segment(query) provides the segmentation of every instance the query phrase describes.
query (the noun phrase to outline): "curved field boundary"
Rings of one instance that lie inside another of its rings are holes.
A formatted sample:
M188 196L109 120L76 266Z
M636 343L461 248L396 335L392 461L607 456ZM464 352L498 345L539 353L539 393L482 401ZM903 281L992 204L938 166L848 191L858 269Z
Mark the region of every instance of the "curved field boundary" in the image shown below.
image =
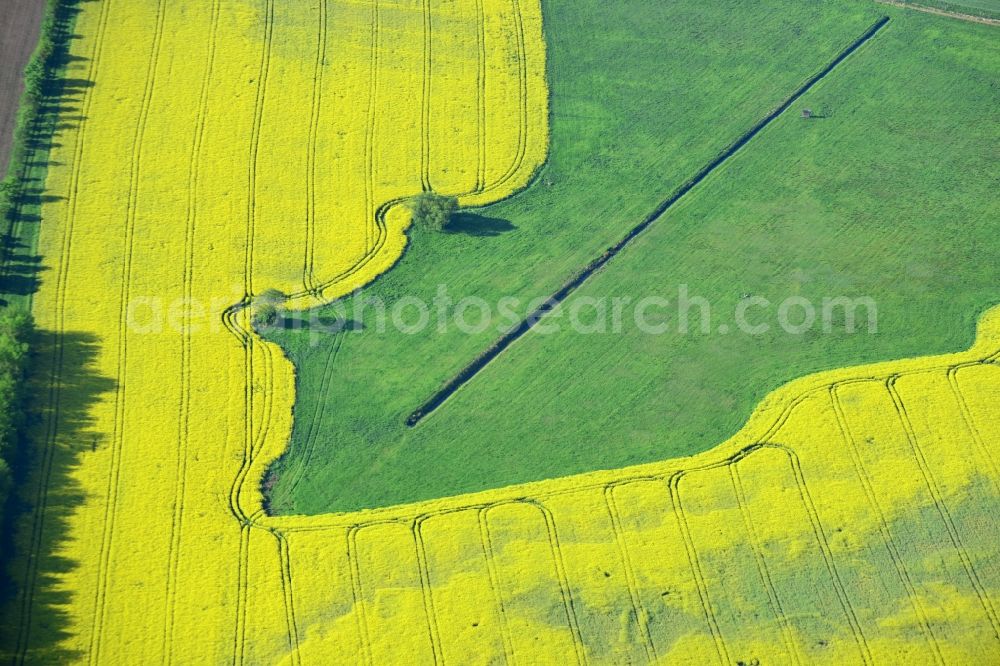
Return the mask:
M761 412L774 413L772 402L785 403L772 422L765 427L757 417L729 443L737 449L720 460L700 464L696 462L722 453L709 452L675 464L685 467L675 472L653 471L663 467L663 463L610 473L620 478L589 484L587 478L607 477L609 473L599 473L481 493L469 497L426 503L417 506L427 507L419 513L424 518L477 507L481 512L506 501L496 497L501 492L515 496L505 502L528 502L540 507L545 498L587 489L599 489L607 497L619 486L638 481L668 482L675 508L680 504L675 482L691 471L722 465L731 466L761 448L778 448L788 456L803 505L807 513L830 580L856 642L861 658L867 663L873 663L872 652L843 583L796 451L771 441L795 411L807 398L824 393L834 394L838 386L861 381L890 382L894 378L940 370L950 376L960 368L996 363L1000 358L996 339L1000 336L1000 318L1000 307L984 316L977 343L969 352L942 357L883 363L873 366L829 372L794 382L767 400L754 416L762 416ZM619 522L614 520L613 525L622 563L627 573L626 585L634 607L645 611L634 587L634 572L628 547L621 539ZM706 619L720 656L723 660L728 651L718 630L705 584L698 584ZM343 523L325 524L326 520L313 518L285 521L268 518L268 522L285 524L279 529L293 531L312 531L328 529ZM496 602L504 633L505 653L512 656L503 598L497 595ZM494 590L497 584L493 568L488 526L482 524L484 544ZM684 540L693 575L698 580L697 549L687 535ZM942 660L937 642L927 631L926 620L921 621L938 661ZM994 618L988 597L979 596L992 625ZM367 524L400 519L378 518L373 521L354 522L352 530ZM966 570L974 584L978 595L983 593L975 572ZM408 507L396 507L395 510L362 512L376 514L407 512ZM769 586L770 600L781 608L780 596ZM745 503L741 501L741 509L749 526L753 522ZM684 534L684 515L678 510L676 516ZM832 375L849 377L831 382L822 380ZM795 386L808 383L812 385L804 390L793 390ZM897 576L906 577L905 569L897 568ZM336 518L350 519L358 514L347 514ZM491 497L492 501L479 502L475 499ZM973 566L967 558L962 558L964 565ZM988 344L990 348L985 354L980 350ZM556 484L569 487L551 489ZM609 510L615 513L613 505L609 503ZM769 576L765 565L762 573Z
M277 348L262 341L249 323L249 309L252 299L254 203L248 203L249 230L248 247L244 276L244 299L226 309L222 316L223 323L246 348L247 387L245 392L247 440L242 465L231 487L230 506L233 513L242 523L253 522L262 511L259 484L270 461L258 455L268 437L272 393L265 390L262 421L259 427L254 426L252 386L256 378L271 387ZM365 142L366 181L365 195L369 212L367 250L356 262L336 275L320 281L312 280L311 287L302 292L290 294L286 307L290 309L313 307L343 296L350 282L364 272L372 273L366 282L388 269L399 258L395 242L390 243L390 226L386 216L405 203L409 197L398 197L376 205L374 152L379 90L379 41L380 3L376 0L371 5L371 48L369 81L368 118ZM524 14L520 0L510 0L516 48L519 96L518 105L517 147L513 160L501 177L489 184L477 183L473 190L460 195L462 205L478 205L495 200L498 193L508 196L531 180L541 162L529 149L531 110L530 98L531 88ZM479 35L478 100L477 116L485 123L484 34ZM424 55L430 56L432 49L428 9L425 5ZM254 350L261 351L265 363L260 378L254 371ZM242 506L244 487L256 500L244 510ZM429 71L425 71L423 87L427 95L432 85ZM537 131L547 151L547 124ZM252 163L250 180L251 198L255 187L254 168ZM266 84L266 56L259 81ZM483 146L485 127L481 125L479 145ZM510 184L517 178L524 181L515 188ZM260 124L259 111L255 118L255 128ZM269 2L266 15L274 14ZM271 37L269 31L265 37L268 44ZM255 151L250 160L255 163ZM399 233L405 243L401 228Z
M371 43L368 112L365 146L366 179L365 194L369 215L369 233L366 252L351 265L336 275L314 283L311 290L290 294L284 306L291 311L328 303L348 293L351 288L366 284L391 267L399 257L406 239L402 226L386 218L409 200L408 196L397 197L376 205L374 153L377 113L379 99L380 5L376 0L371 5ZM458 195L463 206L483 205L513 194L531 182L543 160L548 148L547 115L541 125L532 125L532 94L537 95L538 81L532 78L534 70L529 67L528 37L522 0L509 0L517 64L517 85L519 90L517 112L517 147L511 162L500 177L488 184L477 183L472 190ZM265 391L263 420L259 429L250 424L252 410L247 406L247 438L253 438L255 443L247 445L243 463L231 487L230 506L233 513L242 522L256 524L263 511L261 485L268 465L284 451L286 441L266 455L258 455L263 449L268 436L271 391ZM246 405L253 404L250 388L256 379L270 387L276 364L284 360L277 346L264 342L250 324L249 311L252 301L251 284L253 263L251 257L246 266L244 297L222 313L223 324L237 338L247 351L247 359L253 358L252 350L260 350L266 360L262 376L253 375L252 360L247 361ZM478 107L485 106L484 62L480 62L477 71ZM430 28L425 25L424 53L432 53ZM481 59L485 56L485 45L477 51ZM483 118L486 109L480 108L476 115ZM248 498L253 498L245 508L241 503ZM425 76L424 87L433 86ZM393 235L397 229L401 245ZM476 142L482 146L483 136ZM486 40L483 33L478 41Z
M261 518L273 532L312 532L348 528L349 537L368 526L391 523L410 525L425 602L424 611L434 650L442 644L433 591L428 573L421 526L429 518L469 510L479 511L480 538L500 625L503 649L508 660L515 659L508 608L493 560L504 544L496 542L487 518L491 509L506 505L526 505L540 511L545 521L551 565L566 614L566 630L572 632L578 648L575 660L585 663L591 659L581 641L573 596L574 582L568 578L558 535L558 521L546 510L547 498L590 490L603 494L612 520L606 538L617 543L619 559L627 576L617 585L639 620L636 639L645 643L647 657L654 662L659 656L642 618L647 614L635 576L634 557L625 538L614 490L637 481L660 484L677 525L690 572L704 616L705 636L713 639L716 657L724 662L734 656L719 627L716 604L725 602L723 589L703 571L699 551L703 546L687 527L682 479L702 470L727 468L749 547L756 562L760 589L777 622L774 638L788 649L789 658L802 664L808 660L794 626L797 619L786 610L782 591L776 588L754 515L765 507L747 501L746 474L738 469L740 462L764 450L777 450L788 465L788 478L800 499L804 532L814 546L823 576L815 582L828 589L831 602L839 605L844 621L838 625L853 645L848 649L863 663L878 663L877 650L859 607L845 579L854 566L832 542L833 529L823 522L831 518L819 503L801 452L781 442L783 428L808 398L825 398L834 418L829 435L844 441L843 456L861 480L865 492L859 501L877 514L871 536L890 553L889 576L898 577L905 591L899 601L913 608L916 625L935 663L948 663L913 584L863 461L857 456L847 417L839 407L839 388L868 382L889 391L899 378L933 373L948 383L960 368L996 364L1000 358L1000 307L984 316L975 347L963 353L825 372L793 383L769 397L744 431L722 447L687 459L529 484L407 506L335 516L288 519ZM975 569L975 558L964 546L959 528L948 513L940 517L990 624L995 633L995 616L987 592L989 585ZM944 510L943 497L911 426L906 428L914 459L926 472L926 482L932 486L934 505ZM363 638L369 632L363 603L355 603L354 614ZM347 547L355 581L364 576L352 541ZM665 543L656 542L665 557L676 552ZM905 411L904 398L897 396L899 406ZM288 612L293 612L293 599L288 598Z
M413 427L439 407L460 388L470 381L492 361L532 328L545 316L628 246L633 240L660 218L688 193L712 173L721 167L745 145L781 115L798 99L823 79L848 57L875 36L891 20L885 15L855 41L842 51L825 67L810 78L774 110L762 119L676 190L621 240L595 259L552 295L540 306L504 335L407 417L405 424Z
M721 467L729 468L743 521L762 580L761 584L776 617L785 644L794 636L793 621L784 608L782 594L771 581L773 574L762 552L753 512L761 509L747 504L744 478L735 465L764 448L779 450L785 457L825 575L832 599L840 605L844 620L843 627L853 639L857 657L868 664L878 661L843 577L842 567L849 566L830 541L830 527L825 524L797 450L780 443L780 432L807 399L825 396L830 402L837 435L844 443L844 455L866 487L861 501L877 514L872 536L888 550L892 564L888 572L899 579L905 591L901 601L914 609L916 625L936 663L948 663L920 600L863 463L852 450L850 430L837 401L840 387L869 381L888 388L901 377L936 373L949 380L960 369L1000 362L1000 307L983 316L976 344L968 352L831 371L793 382L766 399L744 430L726 444L692 458L516 486L449 499L357 513L315 517L260 518L258 525L277 532L312 532L348 528L350 535L370 525L389 523L412 524L418 553L423 547L420 525L429 518L467 510L479 511L482 546L500 625L503 648L508 659L515 659L507 605L500 590L493 559L497 548L485 517L492 508L506 504L526 504L544 511L546 499L592 489L603 494L612 519L609 537L617 542L620 561L626 573L620 593L627 595L638 619L650 612L643 603L635 577L634 558L624 538L614 490L637 481L664 484L680 530L691 574L701 601L706 629L714 639L717 657L723 660L729 655L709 594L719 595L704 578L699 561L699 545L687 530L680 480L694 471ZM959 529L949 515L942 514L942 521L991 626L995 630L993 608L971 553L965 549ZM566 577L554 518L546 519L551 555L567 615L567 628L578 638L571 582ZM440 644L432 589L427 589L425 608L434 645ZM637 639L646 643L647 657L658 658L647 628L640 620ZM362 637L367 630L362 603L354 608ZM421 585L431 585L426 573L421 571ZM587 661L587 653L577 653L577 660ZM359 581L363 571L356 569L354 575ZM920 450L912 452L919 464ZM928 484L936 482L929 471ZM797 653L802 644L793 642Z
M252 269L254 257L254 241L257 211L257 174L260 138L273 42L275 8L273 0L267 0L264 10L263 36L249 149L249 164L247 174L247 216L243 275L244 283L244 301L248 302L252 287ZM245 654L249 558L251 531L246 524L246 518L239 513L239 503L233 499L234 492L230 492L230 507L243 524L241 528L235 611L233 663L243 663ZM241 466L237 478L241 478L253 457L254 439L253 389L255 375L253 337L243 334L240 338L244 348L244 447ZM265 366L264 375L270 377L269 367ZM267 423L266 419L261 430L265 430ZM265 403L265 417L268 408Z
M306 309L327 304L362 286L390 268L399 257L388 256L389 225L386 219L392 210L409 202L410 196L398 197L375 205L374 165L375 131L378 103L379 32L380 18L379 1L375 0L372 4L370 92L368 103L369 122L366 137L366 195L370 209L367 251L353 264L336 274L320 280L312 278L303 290L290 293L284 307L290 310ZM519 94L519 111L518 142L515 156L503 175L491 183L479 183L471 190L458 194L460 205L470 207L480 206L511 196L528 184L540 165L541 159L532 159L531 164L525 165L529 155L530 88L527 46L521 0L510 0L516 40ZM239 322L239 313L248 308L251 302L252 291L248 277L245 298L229 307L222 315L224 324L245 344L248 337L257 337L251 326ZM483 72L485 65L481 62L479 67L480 109L476 113L482 120L480 146L485 143L485 98ZM383 261L370 277L354 285L346 284L377 261ZM547 126L539 130L539 140L547 151L548 140ZM431 83L429 74L425 74L424 95L430 94ZM431 39L430 27L425 27L425 43ZM430 187L430 175L422 175L426 187ZM425 51L429 56L433 52L430 44L425 44ZM520 177L523 182L512 187L511 181ZM246 273L250 275L253 261L249 261ZM401 227L398 231L406 243ZM486 52L484 44L480 56Z
M536 500L592 489L599 490L636 481L666 480L676 469L695 469L707 459L725 460L773 439L801 404L819 394L829 394L830 387L861 381L885 382L887 378L956 370L979 365L1000 366L1000 305L985 313L981 318L976 343L968 351L929 357L920 357L831 370L807 376L784 385L764 398L740 432L714 448L690 457L640 465L609 471L599 471L481 491L452 497L381 508L313 516L261 516L252 522L259 527L292 531L311 531L358 526L415 514L437 515L456 510L488 506L504 499L532 498Z
M255 436L253 422L253 388L254 383L253 354L255 349L261 350L265 357L264 384L270 386L273 372L272 346L259 338L249 321L249 310L252 300L252 276L253 270L252 249L248 249L247 259L244 269L244 296L242 300L226 309L222 316L223 324L240 342L245 350L246 379L245 386L246 441L242 463L230 490L230 511L243 523L248 523L248 512L243 509L241 503L242 492L255 462L255 451L259 450L266 438L271 391L264 392L265 414L261 428ZM380 253L388 234L384 218L389 209L402 200L390 201L374 209L374 150L378 87L378 37L380 20L379 0L373 0L371 11L370 71L369 80L368 121L366 125L365 152L366 171L365 184L366 209L373 212L370 218L366 253L355 263L337 275L314 286L312 291L291 295L290 299L306 298L309 302L322 301L325 290L363 270ZM249 220L247 234L248 248L252 248L254 230L252 222L255 212L255 183L256 139L252 143L248 212ZM261 87L265 84L273 31L273 0L269 0L267 11L268 19L261 68ZM263 108L263 95L261 92L255 117L255 138L259 136L260 115ZM374 238L370 237L372 224L374 224Z
M395 198L375 205L374 165L375 129L378 105L378 87L380 3L376 0L372 4L371 88L368 102L369 120L366 138L366 195L371 213L368 220L369 228L368 249L355 263L336 274L320 280L311 278L309 288L289 294L285 307L290 310L306 309L327 304L351 291L346 283L380 259L386 265L377 269L371 277L351 288L359 288L390 268L397 258L386 256L390 230L387 218L392 210L409 202L409 196ZM490 183L480 182L471 190L457 195L462 206L472 207L485 205L513 195L529 183L540 164L529 164L530 173L524 174L529 151L530 104L528 55L523 13L519 0L510 0L516 40L519 94L519 117L517 150L513 159L502 176ZM236 314L250 305L251 288L247 286L247 298L231 307L222 315L226 324L241 340L257 334L249 326L236 324ZM481 44L478 87L480 91L477 115L481 121L480 144L485 152L485 73L485 44ZM430 58L433 52L429 14L425 21L425 55ZM422 97L431 95L432 82L429 71L424 74ZM429 166L422 166L424 187L430 189ZM423 138L421 152L429 151L429 138ZM547 151L548 137L545 129L539 139L543 140ZM524 182L515 186L510 182L520 177ZM427 111L420 111L426 122ZM428 102L422 102L422 107L430 107ZM429 162L429 158L422 155L422 161ZM487 158L480 156L480 163Z
M769 477L771 468L781 468L780 480L772 485L786 488L791 503L797 507L801 497L802 510L796 509L796 526L800 528L800 537L805 537L817 566L810 567L810 575L828 590L830 603L828 604L838 635L842 632L852 656L860 652L862 659L877 663L879 646L861 631L875 635L879 629L868 625L853 576L854 568L838 549L830 506L823 497L824 489L820 484L828 480L816 468L821 466L823 450L803 445L793 447L779 443L781 438L790 433L797 440L803 429L780 431L791 419L802 425L803 414L812 409L817 401L813 400L804 410L796 411L810 397L828 397L837 387L862 377L894 389L897 378L929 371L940 372L941 390L947 392L949 384L944 383L946 375L958 398L965 387L957 377L959 369L972 367L983 363L995 363L1000 356L996 350L1000 340L1000 309L984 320L980 336L970 352L828 372L791 383L768 397L738 436L714 450L689 458L607 472L597 472L568 478L493 490L451 499L441 499L408 506L397 506L384 509L331 516L291 517L287 519L272 519L263 515L259 507L243 501L249 500L257 465L274 451L270 447L286 423L281 420L286 394L283 391L282 380L287 376L283 359L266 343L261 343L248 326L248 314L245 304L249 302L248 288L244 300L236 307L228 310L225 321L243 344L242 349L237 347L232 356L232 377L248 380L247 393L234 396L233 422L245 417L245 424L236 425L235 436L226 442L231 443L233 458L223 469L222 491L213 496L215 516L222 524L217 535L220 544L226 544L226 548L213 548L209 558L205 558L206 571L215 566L214 573L221 579L225 568L225 593L220 598L206 602L216 605L202 618L189 619L188 625L197 623L199 631L204 620L205 628L202 634L196 634L198 641L204 640L206 646L213 640L221 644L221 650L228 652L216 661L269 663L267 650L287 650L291 663L299 663L305 656L312 640L327 628L326 622L351 600L350 584L337 594L337 609L322 607L319 615L316 614L315 598L306 601L296 597L296 584L304 591L306 576L314 574L313 585L330 574L322 567L323 561L311 563L310 558L297 559L299 554L313 554L309 549L299 551L290 544L292 531L324 531L335 527L338 550L334 551L338 561L345 554L348 567L330 592L316 594L332 594L342 580L346 584L349 578L355 583L355 606L342 615L347 624L347 634L353 637L354 626L357 625L359 633L386 632L370 636L374 641L367 641L368 659L371 661L373 647L380 653L393 648L391 644L396 628L385 623L384 618L375 617L369 604L370 627L362 615L366 612L364 595L391 586L394 570L408 574L407 601L416 601L404 614L407 622L400 623L399 631L422 632L418 637L423 641L423 632L429 637L432 657L438 661L444 661L442 633L446 642L455 627L442 621L440 598L431 582L434 563L427 558L435 544L449 541L448 531L432 537L429 528L425 545L422 526L431 517L464 510L477 512L469 528L463 533L468 541L462 543L475 553L482 548L486 564L473 569L479 581L490 579L492 587L483 586L482 604L492 610L491 590L499 606L503 641L497 641L495 651L499 657L501 651L512 661L524 656L518 653L531 649L530 639L515 630L527 619L520 614L534 610L520 595L519 588L508 583L523 570L530 583L533 577L541 583L543 595L549 601L560 640L567 648L568 659L584 663L601 661L582 640L593 635L593 629L586 624L589 619L588 589L580 587L585 580L578 567L581 541L591 537L562 520L566 514L547 500L555 497L592 489L597 500L611 498L612 524L609 527L604 519L593 529L593 538L602 539L611 547L605 549L607 562L616 562L619 557L626 572L632 569L630 582L629 577L617 577L608 583L615 594L619 594L624 617L630 621L629 608L640 621L628 627L630 640L645 640L651 629L644 623L649 614L655 617L657 610L651 603L644 604L643 595L653 592L645 578L635 582L635 567L647 575L650 568L666 568L666 557L676 557L681 547L688 547L689 563L681 561L681 565L663 573L672 580L682 578L686 582L689 568L692 570L691 577L702 576L698 592L703 589L708 615L717 614L724 632L733 625L726 606L726 591L710 574L717 569L717 554L707 548L716 547L699 524L691 519L692 533L679 532L676 542L670 542L676 548L661 548L661 553L651 560L648 559L649 549L643 549L643 558L638 555L638 545L628 540L634 532L622 536L622 520L637 518L635 510L619 498L618 506L612 506L614 488L636 480L652 480L658 485L648 491L657 494L656 506L666 506L663 515L651 514L654 519L663 519L670 523L691 518L693 514L683 514L677 509L688 489L680 481L684 475L706 467L726 467L732 478L722 478L727 489L732 481L737 496L738 511L731 514L738 534L743 535L745 531L758 566L746 559L750 584L755 596L759 590L762 609L770 601L779 624L783 615L782 602L789 601L781 580L768 582L774 571L781 571L785 559L778 555L776 567L770 557L776 557L772 552L754 546L765 541L767 515L764 513L768 496L747 498L747 493L759 488L746 467L736 467L745 459L761 460L768 467L759 469ZM900 382L898 397L904 412L908 406L911 412L904 423L920 470L928 469L923 478L934 491L934 499L947 514L942 517L940 533L948 532L940 543L947 556L956 560L954 571L949 574L966 589L958 558L963 567L968 559L970 567L967 570L974 589L989 591L992 586L991 574L974 549L982 546L982 537L969 529L962 512L962 505L947 494L948 485L941 471L934 467L943 453L929 438L925 439L921 414L918 412L919 395L907 391L907 382ZM130 537L123 526L128 524L123 495L119 496L119 522L113 523L115 557L111 561L102 551L101 560L87 563L103 569L95 589L106 596L106 607L92 609L99 620L103 613L103 633L97 631L97 623L92 637L85 628L79 642L81 643L81 658L87 659L87 643L90 640L96 647L89 656L93 660L113 659L113 652L125 644L120 639L140 639L136 624L118 622L116 613L118 599L130 599L128 584L119 585L116 568ZM174 508L165 506L171 499L185 499L184 487L173 485L175 474L183 475L184 470L193 474L189 479L177 479L177 482L187 484L187 500L189 503L195 495L196 465L175 468L173 460L166 473L163 520L155 525L164 529L163 546L170 545L171 553L165 561L179 571L174 590L183 600L189 594L202 591L197 587L201 574L188 578L186 575L189 559L172 560L175 544L180 544L182 523L170 520L177 516ZM953 419L956 430L967 426L979 440L968 439L968 448L980 457L968 458L970 469L979 466L986 473L996 468L987 427L994 427L992 421L981 423L983 431L976 430L976 419L982 406L976 401L981 395L968 392L966 403L960 403L960 411L950 404L947 414ZM58 324L56 342L61 344L63 322L72 324L73 309L63 315L68 293L71 294L69 268L71 256L72 221L60 228L54 243L61 243L64 252L59 265L59 290L53 303ZM152 617L155 625L148 634L150 646L165 641L175 662L187 660L192 655L183 651L191 647L184 644L192 628L181 623L185 619L181 613L177 614L178 627L174 630L171 624L174 617L161 618L159 615ZM128 208L122 211L134 221L138 197L146 198L139 174L148 179L140 141L144 131L137 128L135 144L123 144L122 153L133 156ZM261 0L260 5L266 11L261 16L266 19L254 26L254 51L248 52L249 69L254 68L259 58L265 66L270 55L270 36L261 53L257 35L273 35L278 40L279 27L272 25L274 0ZM189 160L178 173L182 179L186 175L192 189L188 196L197 196L199 123L190 126L191 136L185 131L180 152ZM357 539L363 551L374 554L370 563L356 557L358 543L353 542L360 531L374 524L392 523L398 526L384 531L395 545L393 551L406 557L397 559L386 558L378 539L369 538L376 534L374 530ZM146 94L142 97L144 106L151 95L159 101L162 89L154 58L147 64L150 42L143 51L143 59L137 63L135 77L137 88L146 72ZM133 429L118 418L120 410L124 409L124 385L119 387L118 403L115 405L115 446L119 446L119 438L128 449L112 455L131 463L137 451L132 445ZM124 242L127 252L112 251L115 272L122 271L128 277L130 271L131 236L135 234L136 250L142 252L140 243L142 227L130 232L127 224L125 238L115 238L114 248L120 248ZM120 483L126 491L139 475L129 473L123 466L118 473L113 462L110 469L111 478L105 479L110 472L101 466L99 485L95 485L98 503L105 497L101 491ZM210 233L208 227L201 228L204 214L189 208L183 249L186 252L203 240L202 234ZM247 269L247 285L254 269L252 233L246 238L246 255L237 238L232 267ZM968 599L977 631L986 627L987 617L996 629L995 613L991 613L991 599L980 596L988 616L982 618L971 590L962 598ZM45 425L46 434L53 433L51 441L45 441L53 446L56 442L55 431L62 430L59 412L60 389L56 384L49 387L56 394L51 403L57 411ZM83 186L79 172L87 169L78 158L70 167L72 188L66 206L72 209L75 217L76 189ZM264 173L257 173L253 154L257 150L256 138L250 136L250 173L241 167L235 178L249 177L251 182L259 178L261 186L264 184ZM211 61L199 63L198 71L191 73L191 91L201 83L202 90L212 87L208 72L203 80L201 68L211 69ZM247 95L247 121L253 108L253 124L258 127L265 112L261 103L254 105L254 90ZM201 265L185 258L182 291L199 282L194 280L192 269L201 272ZM157 34L162 29L164 12L172 25L176 17L165 0L150 5L161 8L157 14ZM169 429L184 426L184 401L171 407ZM731 654L737 658L735 646L725 644L726 636L721 631L717 637L720 654ZM71 149L76 155L90 156L93 146L84 151L82 130ZM530 544L532 557L510 550L512 540ZM504 522L499 515L506 511L492 509L511 504L517 520L525 523L511 523L511 516ZM828 431L814 433L824 443L823 437L830 437L830 441L841 442L835 423ZM199 507L192 505L183 508L191 532ZM101 24L108 22L110 0L94 11L94 16L101 16ZM703 637L706 639L704 654L709 661L716 652L707 630ZM62 372L62 351L55 351L52 359L53 373ZM764 636L765 641L773 638L773 650L782 651L782 635L775 630L774 636ZM85 595L78 615L86 615L89 621L91 597ZM249 191L251 218L247 223L253 223L254 209L259 214L261 208L255 203L253 188ZM202 100L191 99L191 120L200 114ZM456 565L448 558L443 559L442 580ZM880 546L877 521L869 535L876 547ZM213 47L198 39L198 57ZM382 206L365 224L377 224L379 211L384 214L389 210ZM259 79L256 94L263 99L266 78ZM689 627L681 623L678 629L668 629L669 636L688 631ZM700 614L692 624L700 639L702 631ZM225 496L226 485L240 471L228 498ZM177 207L178 219L183 219L185 201L181 198ZM174 603L170 593L165 596L168 613L172 613ZM650 637L648 646L655 652L660 645L653 646L653 640L659 640L660 633ZM112 515L96 516L95 528L102 520L114 520ZM784 453L768 459L762 459L773 454L761 450L776 449ZM119 350L111 350L111 358L124 353L124 339ZM29 620L21 629L25 632L24 646L28 644ZM843 618L835 603L847 601ZM139 288L124 280L121 289L126 290ZM185 550L196 535L184 535ZM108 512L114 511L114 494L109 497ZM603 519L604 508L598 501L594 506ZM865 504L863 493L857 492L856 503ZM537 146L529 144L529 164ZM798 619L791 611L787 620L793 625ZM136 254L136 271L145 256ZM692 600L696 606L695 585L690 586ZM165 607L158 597L154 612ZM156 120L150 120L150 144ZM166 67L166 54L158 70L162 73ZM26 567L38 566L30 557L25 564ZM145 110L140 113L140 128L144 125ZM86 231L82 207L79 222ZM94 45L95 57L100 50L100 40ZM125 378L119 359L119 379ZM182 389L181 395L192 395L191 389ZM296 269L302 253L295 253ZM763 581L759 586L756 578L758 570ZM172 366L184 374L184 365ZM111 372L115 373L114 358L110 362ZM688 498L689 508L693 508L694 498ZM181 278L181 266L177 266L177 278ZM305 47L312 54L312 41ZM937 526L937 516L928 514ZM133 139L132 131L122 140ZM314 566L319 569L318 574L309 571ZM242 488L249 491L241 500ZM161 631L174 637L166 640ZM129 388L131 396L140 389ZM95 125L90 134L101 131ZM906 604L905 595L900 595L901 603ZM214 0L213 9L223 2ZM661 631L663 626L654 625L654 630ZM618 541L618 552L614 551L614 542ZM111 551L111 543L106 544L107 553ZM891 566L885 567L890 574L894 573ZM853 612L852 604L859 609L856 615ZM232 562L239 552L239 563ZM193 447L182 440L179 445ZM698 560L706 565L702 572ZM952 546L959 555L953 558ZM236 531L240 530L240 539L237 542ZM573 646L565 638L572 636ZM385 206L399 204L399 199ZM262 396L259 387L266 385ZM962 441L966 441L964 430L961 434ZM236 580L239 588L228 581ZM164 591L159 582L156 590ZM120 607L132 608L127 602ZM145 217L138 215L140 225ZM993 467L987 466L987 461L993 461ZM667 545L667 542L656 544L657 547ZM848 460L845 444L844 460ZM637 646L637 654L641 655L641 647ZM950 543L947 536L956 536ZM669 494L672 487L676 498ZM109 20L115 26L115 16ZM222 540L224 530L228 540ZM33 604L29 599L29 614ZM932 384L935 391L940 384ZM927 505L932 512L935 505ZM676 533L676 528L671 527L671 533ZM77 234L82 233L78 223ZM986 380L993 382L992 374ZM920 498L926 494L920 489ZM44 623L35 621L40 628ZM152 48L154 57L158 49ZM121 429L128 428L124 436ZM918 641L919 633L913 632ZM90 67L96 68L96 60ZM192 398L197 405L196 394ZM292 556L296 556L293 568Z

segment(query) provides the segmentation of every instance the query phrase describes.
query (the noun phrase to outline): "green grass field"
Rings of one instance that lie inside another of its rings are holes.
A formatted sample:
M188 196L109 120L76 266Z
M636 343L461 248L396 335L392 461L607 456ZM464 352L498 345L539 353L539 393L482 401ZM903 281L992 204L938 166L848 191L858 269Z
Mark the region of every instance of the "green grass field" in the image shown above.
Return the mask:
M994 167L998 160L995 80L1000 61L996 29L868 3L807 4L782 0L764 4L605 2L544 3L552 103L552 145L548 164L532 187L510 200L476 212L496 234L417 235L400 264L364 292L388 301L412 295L430 302L441 283L456 297L476 295L491 303L508 294L526 300L546 296L641 221L656 205L865 31L883 12L894 18L886 28L707 179L580 289L577 296L675 296L681 283L713 305L712 333L647 335L625 326L622 334L527 334L414 429L403 425L408 415L499 336L495 328L471 336L461 332L379 333L372 327L335 334L285 330L272 334L297 366L296 426L288 453L276 466L270 508L277 513L313 513L373 507L684 455L711 448L736 431L765 394L797 376L843 365L962 349L972 341L976 316L997 299L999 239ZM746 293L769 298L871 297L878 305L878 334L719 334ZM804 106L820 117L800 118Z

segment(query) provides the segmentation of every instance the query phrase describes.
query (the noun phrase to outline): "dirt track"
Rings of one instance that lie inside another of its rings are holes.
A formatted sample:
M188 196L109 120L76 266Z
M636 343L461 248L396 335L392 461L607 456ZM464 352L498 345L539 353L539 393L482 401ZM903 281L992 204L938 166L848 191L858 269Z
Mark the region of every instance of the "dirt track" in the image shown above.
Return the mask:
M15 116L22 91L22 76L23 70L38 40L40 25L44 10L44 0L1 0L0 5L0 179L5 174L9 160Z
M913 10L961 20L992 25L1000 25L1000 20L973 15L954 12L921 5L917 5L909 3L900 2L896 0L878 0L881 4L886 4Z

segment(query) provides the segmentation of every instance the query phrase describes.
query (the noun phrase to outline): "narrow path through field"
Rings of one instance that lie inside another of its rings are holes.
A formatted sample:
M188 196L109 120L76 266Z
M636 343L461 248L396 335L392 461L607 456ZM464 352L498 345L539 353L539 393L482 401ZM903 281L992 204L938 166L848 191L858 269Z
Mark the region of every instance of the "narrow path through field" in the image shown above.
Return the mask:
M966 21L991 25L1000 25L1000 20L985 17L954 12L936 8L891 0L877 0L879 3L922 12L956 19Z
M875 36L891 20L885 15L840 53L825 67L806 81L773 111L758 122L676 190L640 223L629 231L625 237L591 262L553 294L540 306L500 338L489 348L463 369L410 415L405 421L408 426L413 427L435 410L460 388L471 380L494 359L537 324L545 315L553 310L600 269L623 250L640 234L648 228L709 175L721 167L745 145L781 115L802 96L828 75L849 56Z

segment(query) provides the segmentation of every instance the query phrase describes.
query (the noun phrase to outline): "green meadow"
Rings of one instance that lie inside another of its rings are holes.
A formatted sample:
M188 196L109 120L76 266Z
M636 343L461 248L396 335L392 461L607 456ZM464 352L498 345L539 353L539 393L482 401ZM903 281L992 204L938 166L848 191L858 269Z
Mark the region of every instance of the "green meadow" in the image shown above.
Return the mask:
M312 313L330 319L343 308L355 325L338 333L281 327L269 333L297 367L296 425L286 454L270 471L268 503L274 513L317 513L375 507L687 455L713 447L737 431L763 396L796 377L835 367L964 349L973 341L976 317L998 300L1000 227L997 187L1000 45L995 28L866 2L650 2L580 0L574 3L544 2L552 133L549 159L530 188L505 202L461 214L446 233L415 232L400 264L361 293L389 304L410 296L431 304L442 284L455 299L473 295L495 306L504 296L524 303L548 296L625 235L682 185L886 14L891 22L706 178L579 288L544 324L551 333L528 332L413 428L405 419L501 335L495 326L474 333L432 325L417 333L385 329L349 302ZM860 322L852 334L841 315L822 327L822 302L839 296L875 303L877 332ZM620 329L597 327L596 307L576 311L589 332L568 326L574 299L607 302L627 298ZM780 326L778 308L790 298L803 313L802 302L817 309L816 324L793 334ZM638 330L633 305L642 298L658 299L661 334ZM680 332L680 290L710 306L706 328L695 304L687 333ZM754 335L740 331L733 314L748 295L757 299L751 319L768 330Z

